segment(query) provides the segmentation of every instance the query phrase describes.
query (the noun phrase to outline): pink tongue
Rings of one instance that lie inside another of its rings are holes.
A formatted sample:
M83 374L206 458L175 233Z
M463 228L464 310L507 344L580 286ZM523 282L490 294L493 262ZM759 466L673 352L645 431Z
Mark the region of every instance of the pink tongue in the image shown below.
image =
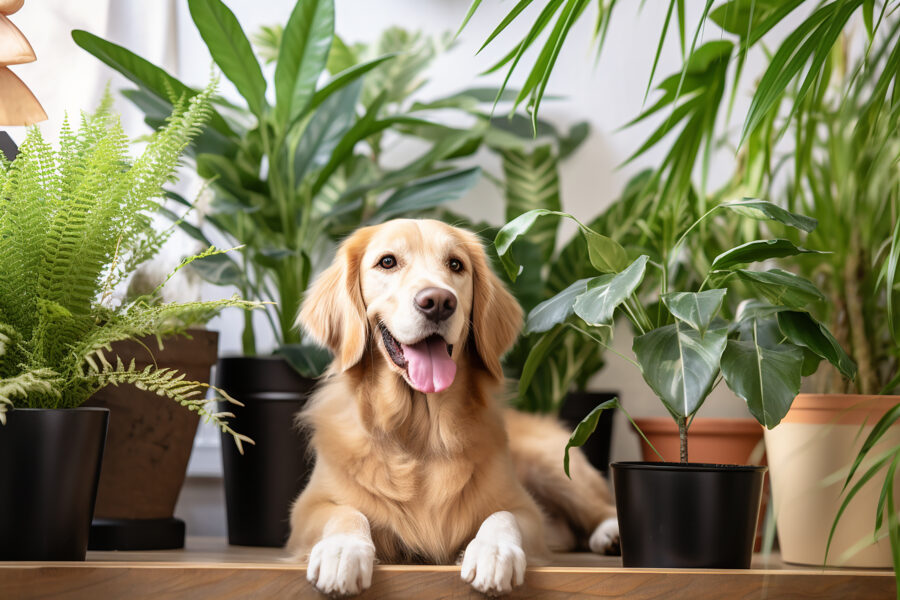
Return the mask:
M446 342L438 336L432 336L411 346L401 344L408 366L408 375L416 390L426 393L442 392L452 384L456 371L456 364L448 354Z

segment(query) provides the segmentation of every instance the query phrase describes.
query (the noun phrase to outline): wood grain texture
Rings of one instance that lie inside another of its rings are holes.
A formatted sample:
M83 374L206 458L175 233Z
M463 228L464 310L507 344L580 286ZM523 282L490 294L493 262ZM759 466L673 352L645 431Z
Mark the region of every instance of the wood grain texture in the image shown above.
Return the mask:
M181 598L220 600L250 598L322 598L305 580L305 566L286 562L282 549L229 547L222 540L189 538L187 550L146 552L90 552L85 563L0 563L0 599L26 600L44 598L67 600L119 598L150 599ZM893 573L881 570L827 570L785 566L775 557L755 559L753 570L699 570L623 569L619 558L585 554L555 555L554 566L530 568L524 585L508 598L609 598L654 599L687 598L691 600L734 599L778 599L829 598L874 600L894 597ZM433 566L379 565L376 569L372 587L360 599L417 598L483 598L460 579L458 566Z

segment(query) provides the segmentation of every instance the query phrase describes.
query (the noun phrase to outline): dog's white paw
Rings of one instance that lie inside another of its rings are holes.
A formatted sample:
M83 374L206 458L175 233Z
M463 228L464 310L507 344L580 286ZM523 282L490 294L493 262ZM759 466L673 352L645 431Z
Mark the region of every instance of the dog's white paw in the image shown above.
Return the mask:
M591 551L600 554L618 554L620 545L619 527L617 518L610 518L605 520L595 529L590 538L589 545Z
M497 512L486 519L475 538L469 543L464 553L461 569L461 577L478 591L490 595L505 594L524 582L526 558L521 542L521 534L513 515L508 512Z
M345 534L334 534L324 538L313 547L309 557L307 569L307 579L321 592L331 595L352 595L361 593L371 585L375 558L375 549L371 541L357 535Z

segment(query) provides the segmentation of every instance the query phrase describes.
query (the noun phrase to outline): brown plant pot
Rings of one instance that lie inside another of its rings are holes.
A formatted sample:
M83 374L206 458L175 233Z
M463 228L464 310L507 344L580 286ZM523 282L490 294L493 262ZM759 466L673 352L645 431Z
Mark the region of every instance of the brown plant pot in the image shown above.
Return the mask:
M688 458L691 463L701 463L733 465L767 464L765 455L757 457L759 447L763 439L763 427L753 418L695 418L689 430L688 439ZM678 462L680 458L680 442L678 428L673 419L668 417L639 418L634 421L654 446L668 462ZM769 492L768 474L765 477L754 551L759 551L761 547L765 516L768 504ZM660 462L659 458L643 439L640 439L643 461Z
M173 518L175 507L185 476L199 419L198 415L167 398L129 386L108 386L93 396L85 405L110 409L108 437L104 455L89 547L93 550L144 550L179 548L184 546L184 522ZM189 331L190 337L180 336L164 340L164 349L160 351L155 337L114 343L112 355L118 355L126 365L133 358L138 369L154 364L160 368L171 368L185 374L186 379L209 383L211 366L217 362L218 332L197 329Z
M767 452L770 459L774 509L782 558L788 562L820 566L824 564L828 536L843 497L841 489L857 453L879 418L900 401L900 396L872 396L833 394L799 394L781 424L765 433ZM876 509L884 478L883 471L867 482L849 505L840 520L828 554L828 564L832 566L890 568L892 564L890 545L886 537L875 543L873 534ZM900 426L892 426L868 456L877 457L900 443ZM870 457L862 464L854 482L873 464ZM900 482L896 483L893 493L900 494Z

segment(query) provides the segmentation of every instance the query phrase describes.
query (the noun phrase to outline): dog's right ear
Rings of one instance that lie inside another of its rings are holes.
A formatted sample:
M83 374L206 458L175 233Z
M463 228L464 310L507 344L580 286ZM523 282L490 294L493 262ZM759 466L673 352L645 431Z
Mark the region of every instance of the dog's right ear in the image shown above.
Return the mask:
M361 257L368 243L369 233L366 229L360 229L342 243L332 264L319 275L309 290L300 310L297 322L320 344L330 349L334 356L334 363L338 370L343 372L360 361L364 352L368 335L368 326L359 277Z

